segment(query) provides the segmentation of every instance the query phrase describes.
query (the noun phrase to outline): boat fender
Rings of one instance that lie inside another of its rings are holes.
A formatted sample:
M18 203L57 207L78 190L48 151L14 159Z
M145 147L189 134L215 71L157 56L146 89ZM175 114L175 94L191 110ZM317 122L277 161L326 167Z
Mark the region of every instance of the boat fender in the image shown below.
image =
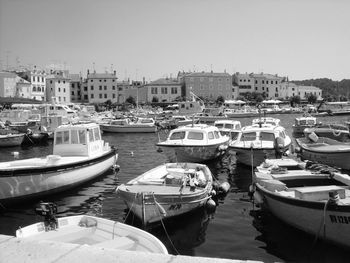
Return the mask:
M263 198L260 193L259 194L256 190L253 195L254 201L255 199L255 204L259 206L259 205L263 204Z
M159 147L158 146L157 152L161 153L162 152L164 151Z
M120 170L120 166L116 164L115 163L112 167L112 168L115 172L119 172Z
M209 211L215 211L217 205L215 201L211 198L209 198L206 203L206 209Z
M19 152L15 151L16 152L12 152L12 155L15 157L13 158L18 158L19 156Z
M216 190L213 189L210 194L212 195L210 196L216 196L217 192L216 194Z
M219 185L221 186L219 188L221 192L226 193L228 192L230 188L230 184L227 182L225 182Z
M250 185L249 188L248 193L248 195L252 201L253 198L253 195L255 191L255 186L254 185Z
M162 205L160 204L155 200L155 203L160 213L164 216L166 216L167 213L166 212Z
M336 191L333 191L329 192L328 206L329 205L333 205L333 206L338 204L340 200L340 197L338 192Z

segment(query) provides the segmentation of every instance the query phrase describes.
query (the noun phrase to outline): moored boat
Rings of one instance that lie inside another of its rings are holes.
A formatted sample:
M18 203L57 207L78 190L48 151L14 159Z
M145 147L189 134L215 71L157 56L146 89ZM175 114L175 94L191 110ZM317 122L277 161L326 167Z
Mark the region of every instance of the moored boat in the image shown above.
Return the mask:
M307 128L315 127L317 123L317 118L310 115L303 115L303 116L295 118L295 122L292 126L293 131L293 135L296 137L299 137L304 135L304 130Z
M171 131L170 132L166 140L158 143L157 144L170 161L183 162L205 162L216 158L222 155L227 148L229 140L229 137L221 135L217 127L211 126L204 124L196 124L183 126Z
M300 156L304 159L315 161L332 166L343 169L350 170L350 143L340 142L329 138L323 137L319 137L313 133L308 137L295 139L297 143L300 148ZM312 138L313 140L309 139Z
M3 134L0 134L0 147L8 147L19 146L22 144L25 134L23 133L7 133Z
M232 120L218 120L214 122L214 126L217 127L222 135L226 135L230 137L231 141L231 142L237 139L238 136L241 130L241 123L240 121Z
M139 217L144 225L186 213L200 207L204 206L211 197L213 179L210 170L206 165L194 163L165 163L146 172L125 184L119 185L116 191L120 198L124 200L128 207L135 215Z
M101 130L105 132L124 133L155 133L157 129L154 119L150 118L139 118L138 117L136 121L133 121L128 118L123 118L125 119L118 119L112 120L108 123L106 123L100 124Z
M229 150L236 153L237 162L247 165L255 167L263 162L265 158L274 158L279 157L288 150L291 143L291 139L286 133L284 127L280 126L276 126L271 124L261 123L249 126L243 127L241 132L238 137L236 141L232 142L229 146Z
M321 167L314 171L306 162L304 170L300 165L298 169L284 169L275 164L268 170L255 172L254 183L255 190L254 197L257 203L264 209L268 210L279 219L292 226L315 236L314 240L321 239L344 246L349 247L350 241L350 230L348 226L350 214L350 178L348 175L332 171L327 171L327 168ZM319 165L312 164L314 167Z
M96 177L104 173L116 164L118 156L115 148L110 146L102 140L98 124L90 123L91 124L71 125L62 125L55 130L53 148L53 154L45 157L10 161L0 163L0 202L3 206L8 203L12 203L32 198L54 193L72 188Z
M154 253L168 254L167 249L160 240L151 234L138 228L119 222L99 217L87 215L81 215L56 218L52 212L56 207L51 203L42 203L35 209L38 214L45 216L45 221L37 223L21 228L16 231L16 238L24 240L42 240L53 241L90 246L94 247L132 251Z

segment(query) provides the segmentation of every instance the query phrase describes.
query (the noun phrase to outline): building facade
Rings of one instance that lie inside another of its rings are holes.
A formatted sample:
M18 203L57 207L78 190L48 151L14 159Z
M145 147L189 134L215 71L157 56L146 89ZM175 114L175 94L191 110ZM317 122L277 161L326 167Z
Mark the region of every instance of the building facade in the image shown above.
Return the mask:
M82 83L82 79L80 75L81 74L69 74L70 86L70 92L71 98L70 99L72 103L81 103L83 102Z
M233 87L232 91L233 95L232 99L236 99L239 95L242 95L248 92L251 93L255 92L255 84L254 86L255 81L253 77L249 74L245 73L246 74L235 73L237 74L233 74L232 79L233 83Z
M0 72L0 97L15 97L17 88L16 86L17 84L17 75L13 73L7 72Z
M178 75L179 82L184 84L185 88L185 97L190 98L191 91L196 95L204 99L214 101L220 96L221 96L226 100L232 99L233 93L232 76L227 73L201 72L196 72L192 73L182 73Z
M18 73L19 76L28 81L32 84L31 96L33 96L30 98L35 99L41 101L45 101L46 99L46 79L47 73L43 70L39 70L34 67L34 69L21 72Z
M118 94L117 83L116 70L112 73L90 73L88 70L87 77L87 85L88 101L91 103L103 103L109 100L113 103L118 103Z
M70 86L70 82L69 78L66 77L64 73L59 71L55 71L50 75L46 77L46 101L50 103L55 103L57 102L63 104L67 104L71 102L70 97L71 99Z
M17 75L16 82L16 97L25 98L32 98L31 92L32 90L32 84L28 81L27 81L22 78L18 76Z
M182 84L176 79L168 78L162 78L155 81L146 84L147 90L147 102L171 102L175 100L177 98L181 96L181 88Z

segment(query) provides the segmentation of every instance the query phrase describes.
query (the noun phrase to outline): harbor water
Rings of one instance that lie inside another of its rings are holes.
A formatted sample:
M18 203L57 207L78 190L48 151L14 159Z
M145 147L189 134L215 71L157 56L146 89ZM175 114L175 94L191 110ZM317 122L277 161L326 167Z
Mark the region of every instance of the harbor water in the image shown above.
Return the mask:
M235 162L235 157L227 153L223 157L208 164L212 172L220 182L230 182L231 188L227 195L219 198L216 210L210 213L205 210L198 210L192 213L153 226L148 230L162 240L171 254L212 257L245 260L257 260L267 262L349 262L350 251L346 249L331 244L323 243L316 237L304 233L286 225L268 213L263 213L253 205L248 194L248 188L251 182L251 167L237 166ZM116 195L115 190L118 185L126 182L148 170L167 161L166 157L157 150L156 144L160 138L164 138L167 134L163 130L158 134L115 134L109 133L103 134L103 139L118 148L120 170L117 174L111 171L93 181L69 191L43 198L43 201L55 202L58 207L58 217L81 214L89 214L123 222L140 227L138 220L129 213L123 201ZM42 219L34 213L34 206L38 200L29 202L13 207L0 207L0 234L13 235L18 227L28 225ZM18 147L1 149L0 156L0 161L45 156L52 153L52 142L47 146L42 146L26 148ZM292 127L296 114L273 115L281 120L280 124L286 128L288 135L292 137ZM343 116L318 118L324 123L343 123L349 117ZM239 119L243 126L251 123L251 117Z

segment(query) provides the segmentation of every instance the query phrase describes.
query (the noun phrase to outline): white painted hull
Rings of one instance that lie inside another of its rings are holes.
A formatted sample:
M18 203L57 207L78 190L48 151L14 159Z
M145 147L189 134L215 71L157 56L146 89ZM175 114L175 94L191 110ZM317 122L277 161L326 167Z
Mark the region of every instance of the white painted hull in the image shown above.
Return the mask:
M16 161L6 167L3 162L0 171L0 203L4 204L8 203L17 202L24 199L37 197L62 191L72 188L87 181L94 179L108 170L116 163L118 156L114 151L106 154L99 159L98 157L72 162L64 162L65 158L69 159L70 157L61 157L57 164L47 164L40 167L40 160L45 161L47 160L36 158L18 161L18 165L16 169ZM34 166L32 162L37 162L38 166ZM25 161L29 165L25 168Z
M158 145L163 151L165 155L166 155L170 162L188 162L199 163L204 162L215 159L224 154L225 150L220 150L220 145L228 145L228 140L227 143L218 144L207 146L186 146Z
M167 250L163 244L159 239L147 232L135 227L115 221L107 219L91 216L80 215L78 216L73 216L58 218L58 227L54 230L45 231L45 227L44 222L36 223L22 228L16 231L16 236L18 239L33 240L45 240L62 242L102 248L144 252L168 254Z
M290 202L291 198L285 197L278 197L277 194L270 193L257 185L258 193L262 196L264 201L263 205L273 214L281 220L290 225L322 239L324 238L328 241L349 247L350 241L350 230L349 226L350 222L350 206L337 206L337 209L333 209L329 207L324 213L325 202L313 202L301 200L294 200ZM323 227L323 223L325 223L325 228Z

